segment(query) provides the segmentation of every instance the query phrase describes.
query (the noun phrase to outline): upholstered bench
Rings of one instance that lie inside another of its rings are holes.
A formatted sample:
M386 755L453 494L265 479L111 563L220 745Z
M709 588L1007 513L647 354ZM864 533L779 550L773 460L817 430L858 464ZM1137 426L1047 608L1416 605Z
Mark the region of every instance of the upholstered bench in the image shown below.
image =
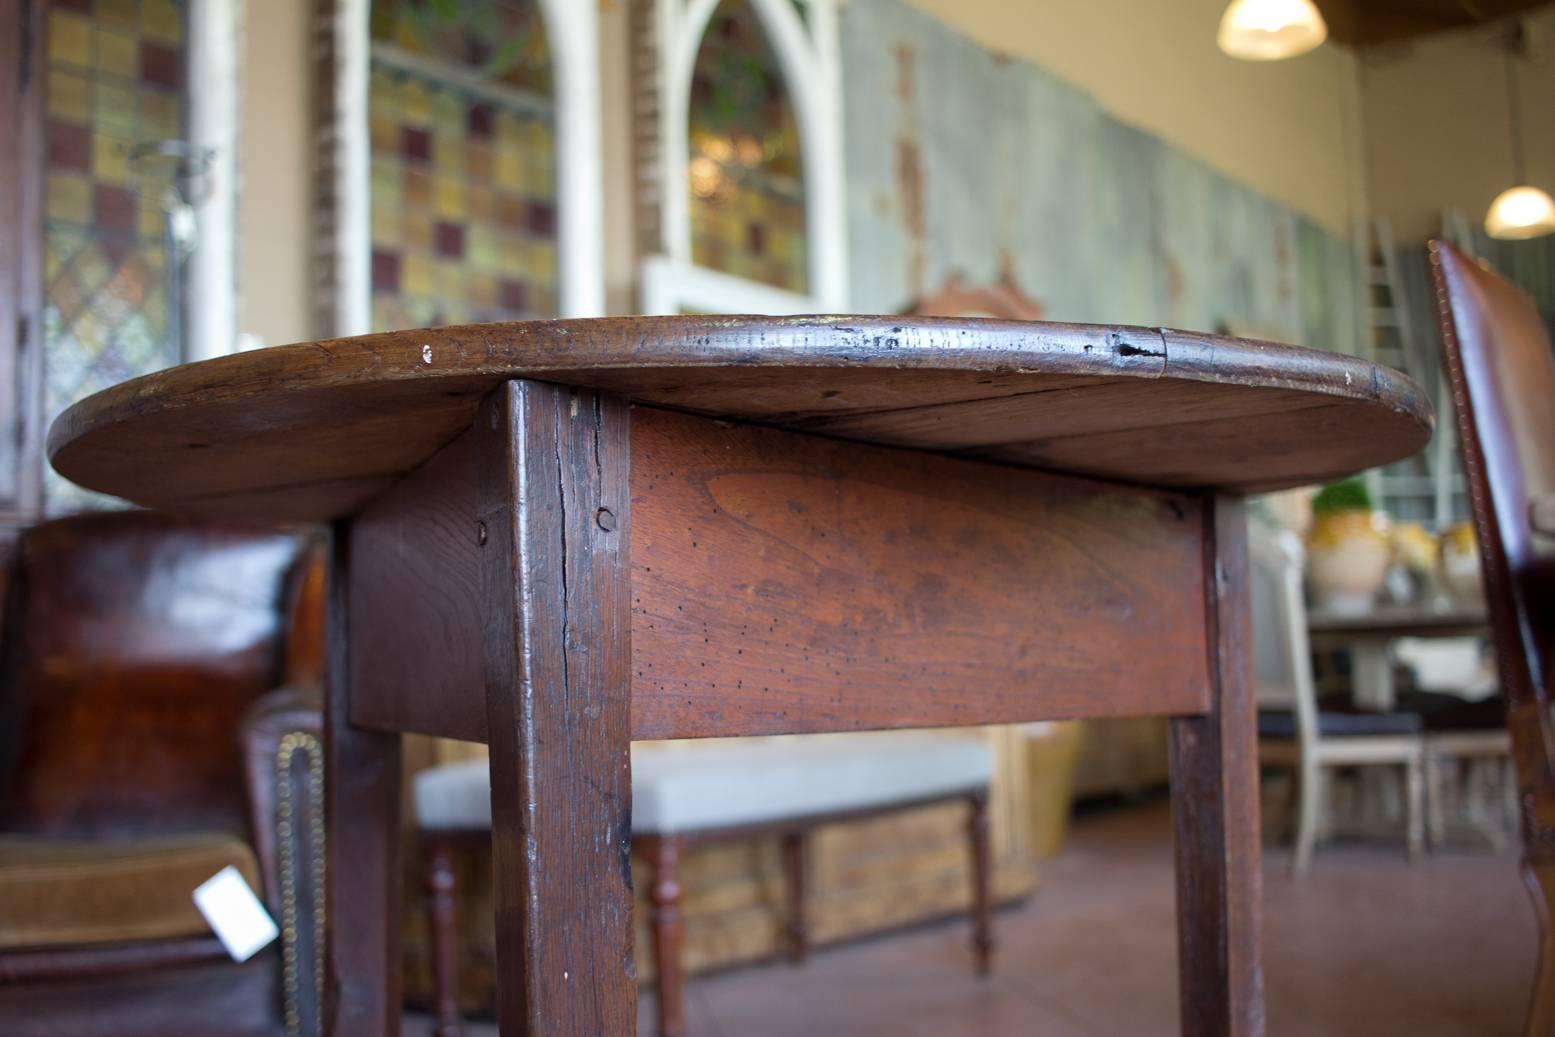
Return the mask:
M656 960L660 1035L675 1037L682 1030L680 887L676 873L680 852L689 844L766 834L781 838L790 889L789 958L802 961L808 950L804 900L806 834L818 824L890 812L952 799L965 799L969 805L968 834L971 857L974 962L979 973L987 973L992 949L989 908L990 862L985 809L992 766L991 748L981 739L919 735L843 734L751 741L746 738L632 747L633 850L652 865L653 943ZM489 838L491 822L487 760L473 760L425 770L415 779L415 807L427 869L439 1037L453 1037L461 1032L457 1003L455 893L451 851L455 845Z

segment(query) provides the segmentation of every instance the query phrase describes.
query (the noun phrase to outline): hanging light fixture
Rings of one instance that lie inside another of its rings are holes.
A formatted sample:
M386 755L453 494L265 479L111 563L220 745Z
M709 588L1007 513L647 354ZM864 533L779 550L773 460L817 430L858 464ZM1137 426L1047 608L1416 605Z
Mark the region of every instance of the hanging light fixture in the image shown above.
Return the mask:
M1510 130L1513 150L1515 186L1503 191L1492 203L1485 219L1486 233L1493 238L1507 240L1529 239L1555 232L1555 201L1543 190L1528 183L1525 174L1523 139L1513 54L1521 52L1525 42L1520 24L1507 42L1506 77Z
M1220 49L1231 57L1252 61L1269 61L1289 58L1308 52L1323 43L1327 37L1327 25L1312 0L1232 0L1222 17L1217 38Z

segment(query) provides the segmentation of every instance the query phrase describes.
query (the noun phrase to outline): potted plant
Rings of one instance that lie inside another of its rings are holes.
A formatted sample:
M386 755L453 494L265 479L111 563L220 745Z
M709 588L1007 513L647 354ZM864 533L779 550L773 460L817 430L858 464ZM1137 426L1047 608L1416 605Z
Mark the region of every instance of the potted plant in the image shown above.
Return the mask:
M1369 611L1386 578L1392 554L1386 517L1374 510L1370 495L1361 479L1353 478L1325 485L1312 499L1313 522L1307 537L1307 578L1319 608L1348 613Z

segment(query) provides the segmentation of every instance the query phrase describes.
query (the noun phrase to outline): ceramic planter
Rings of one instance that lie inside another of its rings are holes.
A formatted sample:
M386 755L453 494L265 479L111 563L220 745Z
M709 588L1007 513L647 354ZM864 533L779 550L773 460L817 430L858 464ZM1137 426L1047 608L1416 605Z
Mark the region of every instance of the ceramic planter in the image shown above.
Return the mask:
M1308 583L1319 607L1334 612L1352 613L1369 611L1385 581L1391 558L1391 549L1385 517L1375 512L1356 509L1315 514L1308 537L1307 566Z

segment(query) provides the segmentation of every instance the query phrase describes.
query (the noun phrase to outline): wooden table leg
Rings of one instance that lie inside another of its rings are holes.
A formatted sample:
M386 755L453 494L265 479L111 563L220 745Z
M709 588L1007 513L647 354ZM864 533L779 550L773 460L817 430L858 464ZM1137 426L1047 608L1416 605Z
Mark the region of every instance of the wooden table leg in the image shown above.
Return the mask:
M325 724L326 928L324 1031L334 1037L397 1037L400 1030L401 1000L400 916L401 912L401 737L352 727L348 719L348 701L352 691L347 648L349 618L347 611L350 531L346 523L336 523L331 536L328 639L329 664Z
M500 1030L508 1037L611 1037L636 1033L630 857L630 574L628 546L628 410L624 403L596 392L514 380L487 396L476 419L479 529L470 531L482 543L481 590L491 770Z
M1171 780L1175 823L1178 884L1179 964L1182 1032L1197 1037L1252 1037L1265 1031L1260 950L1261 883L1256 718L1251 669L1250 604L1245 506L1239 499L1220 497L1209 503L1206 519L1206 597L1212 688L1212 709L1203 715L1174 718L1171 731Z

